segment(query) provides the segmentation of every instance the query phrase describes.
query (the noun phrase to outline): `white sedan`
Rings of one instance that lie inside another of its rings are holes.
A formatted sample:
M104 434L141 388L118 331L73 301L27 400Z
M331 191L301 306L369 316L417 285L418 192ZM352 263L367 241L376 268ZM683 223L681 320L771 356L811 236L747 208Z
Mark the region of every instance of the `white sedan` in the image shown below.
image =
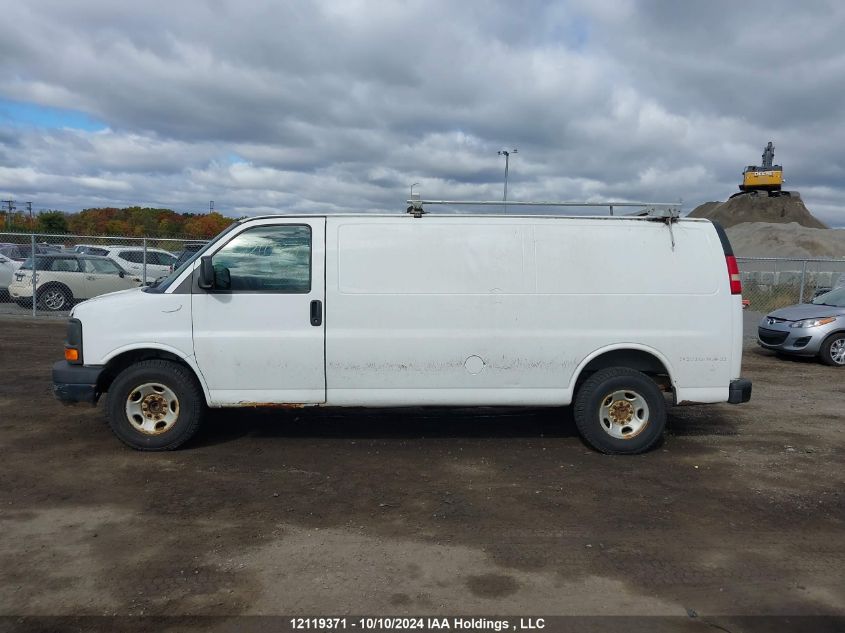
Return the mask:
M141 247L108 246L108 257L115 261L125 270L135 275L143 275L145 250ZM150 282L162 276L168 275L171 271L171 267L176 260L176 256L167 251L148 247L146 251L146 281Z
M9 297L8 286L13 282L14 273L20 266L22 262L11 259L3 255L0 255L0 301L8 301Z

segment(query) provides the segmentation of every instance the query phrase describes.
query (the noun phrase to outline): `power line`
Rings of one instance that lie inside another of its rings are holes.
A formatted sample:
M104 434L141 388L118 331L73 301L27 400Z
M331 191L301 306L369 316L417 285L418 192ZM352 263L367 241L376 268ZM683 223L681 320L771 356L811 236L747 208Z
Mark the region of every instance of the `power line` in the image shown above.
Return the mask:
M2 201L7 205L7 209L6 220L7 229L11 229L12 215L16 209L14 200L6 200Z

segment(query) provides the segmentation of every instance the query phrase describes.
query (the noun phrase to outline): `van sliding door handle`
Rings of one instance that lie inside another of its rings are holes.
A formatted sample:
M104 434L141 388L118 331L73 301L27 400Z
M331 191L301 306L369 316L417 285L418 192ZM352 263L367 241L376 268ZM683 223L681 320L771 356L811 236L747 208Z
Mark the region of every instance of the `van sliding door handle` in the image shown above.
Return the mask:
M318 300L313 300L310 304L310 321L312 326L320 326L322 323L322 302Z

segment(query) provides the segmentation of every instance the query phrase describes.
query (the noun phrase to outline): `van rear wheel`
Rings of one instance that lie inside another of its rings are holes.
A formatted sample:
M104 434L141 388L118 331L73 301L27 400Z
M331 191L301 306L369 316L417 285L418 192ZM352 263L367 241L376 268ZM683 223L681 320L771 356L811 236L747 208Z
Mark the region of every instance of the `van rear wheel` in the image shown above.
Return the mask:
M574 416L578 430L585 441L598 451L608 454L634 454L646 452L655 446L662 437L666 422L666 406L663 394L655 382L642 372L622 367L614 367L601 370L589 377L581 386L577 393L574 405Z
M174 362L162 360L146 360L131 366L119 374L109 388L106 406L109 426L118 438L127 445L135 449L145 451L162 451L176 449L193 437L199 428L205 407L203 393L195 378L188 369Z

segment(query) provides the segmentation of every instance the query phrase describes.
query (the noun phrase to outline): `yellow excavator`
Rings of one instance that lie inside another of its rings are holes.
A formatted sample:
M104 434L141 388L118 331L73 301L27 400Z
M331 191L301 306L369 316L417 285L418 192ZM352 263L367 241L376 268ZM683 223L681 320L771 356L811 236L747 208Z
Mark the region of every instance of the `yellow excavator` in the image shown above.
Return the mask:
M742 195L760 195L765 194L771 197L780 196L797 196L797 192L782 191L783 180L783 169L781 165L774 165L774 147L771 140L764 149L761 166L747 166L742 173L744 181L739 186L740 192L733 194L731 198Z

